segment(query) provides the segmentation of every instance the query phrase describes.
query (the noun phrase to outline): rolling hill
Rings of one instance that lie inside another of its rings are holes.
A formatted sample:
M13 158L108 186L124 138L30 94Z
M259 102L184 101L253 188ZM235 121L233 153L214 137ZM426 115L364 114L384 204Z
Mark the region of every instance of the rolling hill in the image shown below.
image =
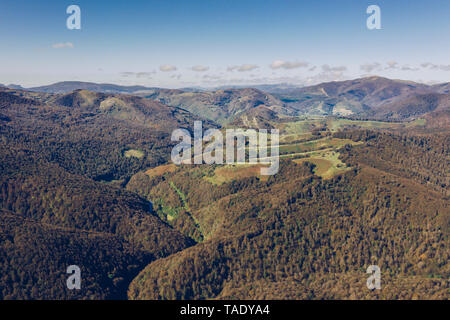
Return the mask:
M387 103L368 114L372 118L380 120L392 120L396 121L413 120L430 113L432 117L436 113L442 111L450 111L450 94L427 93L429 94L423 94L413 95L398 101Z
M131 299L222 299L226 298L251 299L271 298L276 299L380 299L445 298L448 287L448 253L446 249L449 233L448 204L444 195L416 182L412 172L398 170L402 160L427 147L442 153L439 140L431 139L423 149L420 141L410 146L411 150L401 157L390 157L391 162L378 162L373 158L357 163L353 170L326 180L313 175L311 166L307 163L299 165L287 160L282 162L280 172L267 180L249 176L236 177L212 189L209 168L181 168L175 172L167 172L161 177L135 177L126 187L152 199L162 198L161 215L180 209L170 222L182 232L186 232L185 215L197 222L194 226L203 237L196 245L168 257L150 263L132 282L128 294ZM343 152L348 162L354 163L347 155L364 157L367 149L375 148L374 153L382 153L384 148L394 149L404 138L397 136L390 136L393 145L389 146L376 142L383 136L367 137L373 144L351 148ZM370 263L382 266L388 285L380 292L367 290L365 269ZM444 173L443 161L433 157L433 162L439 170L430 171L431 175ZM181 203L171 186L175 186L184 197ZM413 168L421 168L416 161Z
M93 179L110 181L126 179L139 170L167 161L170 157L170 150L174 143L170 141L171 131L176 128L185 128L192 131L194 121L203 119L178 108L167 106L155 101L133 96L108 94L79 90L66 94L47 94L5 89L0 90L0 116L2 120L0 131L7 141L26 145L48 161L54 161L70 172L85 175ZM126 150L137 150L142 151L143 157L124 157ZM211 127L216 125L204 119L204 127ZM33 135L33 139L27 138Z
M244 122L248 115L253 122L252 113L257 113L260 108L246 115L247 112L259 106L264 107L276 113L276 117L305 115L310 116L325 115L393 121L406 120L410 117L404 112L407 104L412 104L410 116L424 114L434 110L432 94L449 94L449 84L426 85L410 81L394 80L375 76L345 81L335 81L307 87L297 87L289 84L269 85L260 85L249 88L241 86L232 86L228 88L207 89L197 88L173 89L153 88L141 86L123 86L111 84L99 84L87 82L77 82L71 81L61 82L46 86L30 88L28 91L48 93L69 93L75 90L86 90L101 93L125 93L148 98L171 106L180 108L223 125L234 122L239 124L239 118L243 116ZM395 112L401 109L400 115ZM442 103L448 103L442 99Z
M395 80L379 77L371 77L345 81L340 81L324 83L318 85L291 90L287 90L282 94L278 94L277 96L290 104L303 113L316 114L341 115L346 116L363 113L372 110L389 103L394 103L412 95L428 93L433 91L431 88L425 85L412 82Z
M151 261L191 246L194 242L161 220L146 200L121 188L120 184L140 170L166 161L170 155L170 131L177 126L192 127L195 117L185 111L138 97L106 94L80 90L65 94L48 94L2 89L0 97L0 213L2 220L0 227L0 299L123 299L129 283L141 268ZM79 265L84 274L83 291L71 292L65 287L66 269L71 264Z
M246 88L244 89L226 89L209 92L185 92L178 90L156 90L150 94L149 92L143 93L148 98L160 101L168 105L183 108L194 114L198 115L217 122L221 124L226 124L241 114L258 107L262 106L277 113L286 115L293 114L293 110L285 106L285 104L273 96L256 89Z

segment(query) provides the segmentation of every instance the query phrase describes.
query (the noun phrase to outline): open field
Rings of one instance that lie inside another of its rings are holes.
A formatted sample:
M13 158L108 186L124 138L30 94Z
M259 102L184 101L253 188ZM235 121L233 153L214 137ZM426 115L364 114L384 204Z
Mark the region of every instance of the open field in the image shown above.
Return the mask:
M168 164L166 165L162 165L145 171L145 174L151 178L151 177L160 176L167 172L174 172L177 168L175 164Z
M351 169L344 163L339 159L339 152L331 151L326 151L328 152L319 153L307 158L298 159L292 160L296 163L310 162L316 165L314 169L314 173L319 176L325 179L332 178L334 175L342 173Z
M349 168L338 158L339 154L338 150L345 145L351 145L355 146L363 143L357 142L347 139L341 139L328 136L323 138L306 141L301 143L285 144L280 145L280 158L290 158L297 163L301 163L306 161L314 163L316 166L315 173L320 176L327 179L332 177L337 174L347 171ZM254 176L263 179L268 177L260 175L260 169L261 165L242 164L236 165L226 165L218 167L214 170L214 175L206 176L203 178L215 185L220 185L231 181ZM258 161L264 160L269 161L271 156Z
M144 157L145 153L143 151L134 149L129 149L124 152L124 156L127 158L133 157L137 158L141 159L140 158Z
M397 122L371 121L356 120L336 118L326 118L316 117L314 118L301 119L281 124L283 125L278 126L282 133L289 137L289 136L298 135L300 136L309 134L314 130L327 130L334 132L346 128L379 129L397 129L422 126L426 124L426 119L419 119L409 122L405 122L401 123Z
M259 164L255 165L247 164L243 164L239 165L227 165L219 167L214 170L214 176L205 176L204 179L215 185L220 185L227 182L240 179L250 177L254 177L252 176L258 177L263 180L268 178L260 175L260 170L263 165Z
M346 127L364 128L371 129L389 129L387 128L396 129L400 128L405 125L402 123L387 122L377 121L364 121L344 119L328 119L327 122L327 126L330 131L337 131Z
M316 118L312 119L309 119L290 122L286 123L284 127L282 129L284 134L307 134L311 132L312 130L322 128L326 125L326 120L321 118Z
M415 120L406 124L405 123L405 128L417 127L421 126L425 126L427 122L426 119L419 119Z
M306 142L295 144L286 144L280 145L280 155L295 153L300 153L329 148L339 148L346 145L355 145L360 144L348 139L341 139L330 137L326 137L319 139L311 140Z

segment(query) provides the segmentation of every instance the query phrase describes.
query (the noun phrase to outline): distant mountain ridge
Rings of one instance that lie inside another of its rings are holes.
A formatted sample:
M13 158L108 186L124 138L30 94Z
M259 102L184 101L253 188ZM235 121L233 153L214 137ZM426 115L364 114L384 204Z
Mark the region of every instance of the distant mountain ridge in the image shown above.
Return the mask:
M113 84L101 83L101 84L89 82L69 81L64 81L45 86L34 87L26 89L30 91L52 93L65 93L70 92L76 90L87 90L96 92L113 93L131 93L142 90L146 90L157 89L143 86L125 86Z
M396 80L375 76L350 80L328 82L306 87L300 87L288 84L258 85L248 87L236 86L207 89L198 88L168 89L155 87L135 86L124 86L113 84L102 84L87 82L68 81L26 89L16 85L2 86L35 92L54 93L69 93L75 90L87 90L92 92L116 94L128 94L148 98L175 107L187 110L193 114L216 122L222 125L229 123L262 123L262 119L275 119L281 116L296 116L300 115L313 116L338 116L391 121L401 121L415 119L422 116L432 118L437 115L447 117L449 105L448 98L438 95L445 95L450 93L450 83L431 85L401 80Z
M213 91L231 89L242 89L251 88L274 94L283 94L292 93L296 91L302 91L317 87L340 87L359 82L378 81L391 81L397 83L403 83L419 87L421 86L429 89L435 92L446 93L450 90L450 82L428 85L405 80L396 80L375 76L370 77L360 78L350 80L326 82L310 86L299 85L287 83L267 84L243 85L226 85L214 87L203 87L199 86L179 88L182 92L194 92ZM47 85L25 88L20 85L12 84L6 85L0 83L0 87L8 87L12 89L21 89L33 91L52 93L57 93L70 92L76 90L81 89L99 92L103 92L130 93L143 90L148 90L165 89L161 87L150 87L138 85L126 86L117 84L88 82L82 81L62 81Z
M301 114L308 115L327 115L395 121L411 120L431 112L437 108L443 110L450 108L447 98L438 95L450 92L448 83L431 86L410 81L395 80L379 77L369 77L353 80L334 82L329 82L307 87L289 90L273 95Z
M395 80L379 77L369 77L353 80L328 82L308 87L290 90L278 95L279 98L286 102L291 104L299 110L308 113L324 114L347 115L363 112L367 110L376 108L382 105L400 100L412 94L422 94L434 92L433 88L426 85L407 81Z
M4 87L12 89L24 89L21 85L11 84L8 85L0 84L0 87Z
M167 89L161 90L146 91L139 93L147 98L156 100L168 105L185 109L192 113L223 124L229 123L238 117L256 108L261 107L271 110L278 114L285 115L295 115L295 111L277 98L270 94L254 88L244 88L242 89L223 89L214 91L196 92L186 92L179 90L171 90Z

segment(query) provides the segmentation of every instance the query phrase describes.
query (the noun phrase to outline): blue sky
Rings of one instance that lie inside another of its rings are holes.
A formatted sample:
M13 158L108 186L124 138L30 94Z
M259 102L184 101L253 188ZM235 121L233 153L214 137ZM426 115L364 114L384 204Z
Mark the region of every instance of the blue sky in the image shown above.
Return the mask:
M411 1L349 0L312 1L262 0L218 0L84 1L42 1L2 0L0 4L0 84L18 83L27 86L39 85L66 80L73 80L172 87L291 82L299 84L310 84L324 81L348 79L369 75L375 75L426 82L439 82L450 81L450 0ZM366 7L376 3L381 9L382 30L368 30L366 26ZM66 25L66 7L76 3L81 9L81 30L67 30Z

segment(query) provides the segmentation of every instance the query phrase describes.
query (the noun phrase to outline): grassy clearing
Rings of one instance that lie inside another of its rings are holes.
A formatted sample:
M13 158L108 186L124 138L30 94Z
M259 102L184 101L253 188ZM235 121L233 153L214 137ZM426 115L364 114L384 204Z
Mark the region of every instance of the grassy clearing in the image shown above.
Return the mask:
M370 128L374 129L399 128L404 124L398 123L387 122L377 121L362 121L358 120L340 119L329 119L327 122L327 127L332 131L336 131L343 128L348 127L366 128L370 129Z
M417 119L415 120L410 122L405 125L405 128L409 128L413 127L424 126L426 125L426 119Z
M310 133L306 133L304 134L286 134L280 135L280 137L279 141L281 144L286 143L293 143L306 141L311 139L312 138L312 134Z
M282 155L296 153L301 153L308 152L316 150L331 148L335 148L337 149L342 147L348 144L353 145L361 144L361 142L355 142L349 139L341 139L330 137L327 137L319 139L296 144L282 145L280 147L280 154Z
M145 153L143 151L135 149L129 149L124 152L124 156L127 158L134 157L139 159L144 157Z
M168 164L166 165L162 165L145 171L145 174L151 178L151 177L160 176L164 175L166 173L170 173L176 171L177 168L175 164Z
M242 165L227 165L216 168L213 176L205 176L204 179L211 183L215 185L220 185L231 181L249 177L258 177L263 180L268 178L260 175L260 169L265 165L259 164L254 165L248 164L244 164Z
M283 133L288 136L293 135L305 135L316 129L325 128L333 132L347 127L381 129L391 128L395 129L403 127L424 125L424 119L418 119L408 124L378 121L368 121L344 119L324 118L319 117L317 118L313 118L303 119L296 121L284 123L282 129Z
M344 163L339 159L339 152L333 151L327 151L329 152L317 153L311 156L311 157L293 160L295 162L299 164L305 162L310 162L316 165L314 169L314 173L319 176L325 179L329 179L336 175L344 172L349 170L350 168Z
M284 128L284 133L289 135L290 134L308 134L314 129L316 129L322 127L326 122L325 120L321 118L316 118L318 119L310 119L291 122L287 123Z

